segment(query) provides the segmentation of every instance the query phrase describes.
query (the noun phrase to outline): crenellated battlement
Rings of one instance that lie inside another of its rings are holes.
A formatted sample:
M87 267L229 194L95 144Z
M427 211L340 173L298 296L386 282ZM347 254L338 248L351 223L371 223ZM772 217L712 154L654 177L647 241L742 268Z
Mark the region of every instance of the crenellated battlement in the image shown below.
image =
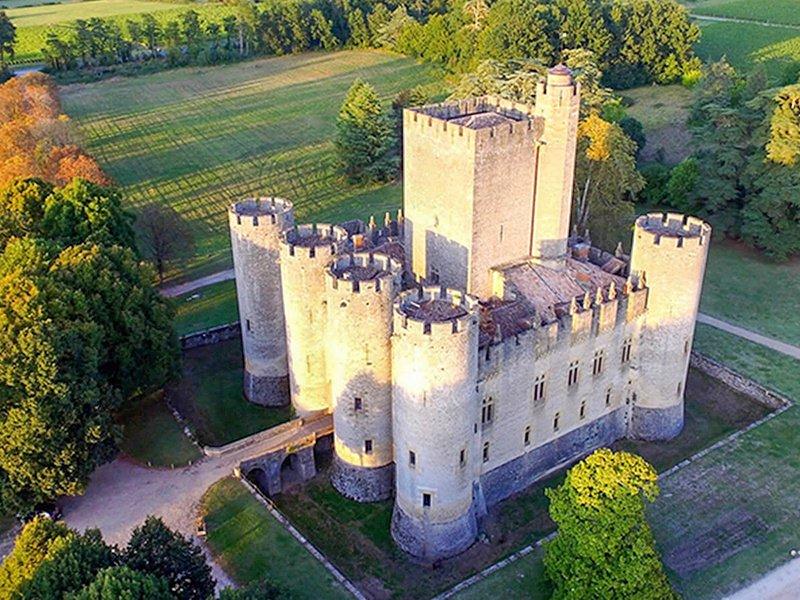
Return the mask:
M651 213L638 217L635 223L635 236L642 241L649 240L652 245L673 248L695 248L709 245L711 234L711 228L709 224L698 218L677 213Z
M459 290L428 285L407 291L401 294L395 302L394 317L395 332L403 330L424 335L450 335L467 331L471 327L477 327L480 307L478 299Z
M348 233L342 226L328 224L300 224L285 232L281 244L285 251L285 255L289 257L298 257L314 259L332 257L339 251L341 246L348 240Z
M282 229L294 226L293 203L286 199L271 197L260 197L258 198L247 198L234 203L229 206L229 223L232 228L244 227L255 227L267 225L277 225Z
M581 86L579 82L574 81L571 70L563 64L559 64L549 69L545 78L538 83L536 96L538 105L545 99L550 100L550 104L554 99L557 106L563 106L563 100L578 101L580 97Z
M327 289L340 292L344 295L368 292L380 293L388 290L399 289L402 275L402 263L382 253L359 252L340 256L334 259L326 271Z
M404 131L409 132L419 131L426 135L434 135L454 143L458 140L464 140L472 144L494 141L510 140L518 138L533 142L540 138L544 129L544 121L533 114L534 107L492 96L453 101L404 110Z

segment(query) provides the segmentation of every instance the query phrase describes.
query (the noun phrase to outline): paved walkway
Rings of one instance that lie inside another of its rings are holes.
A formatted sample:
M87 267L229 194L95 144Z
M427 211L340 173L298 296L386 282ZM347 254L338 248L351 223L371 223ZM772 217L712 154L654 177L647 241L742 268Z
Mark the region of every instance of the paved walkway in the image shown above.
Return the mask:
M166 297L174 297L182 295L210 285L224 281L235 279L234 269L232 268L227 270L218 272L207 276L190 281L184 283L166 287L161 289L161 294Z
M728 597L728 600L796 600L800 595L800 557L795 559L772 571L758 581Z
M754 332L731 324L727 322L705 314L701 313L698 316L698 322L703 323L766 347L794 358L800 360L800 347L789 344Z
M211 485L230 474L243 461L287 445L312 433L322 435L332 429L332 417L329 415L294 428L279 425L274 435L255 434L253 443L239 444L213 457L206 457L191 466L174 469L148 469L122 457L94 471L85 495L64 500L62 504L65 521L69 526L81 531L90 528L99 528L108 543L124 546L134 528L142 523L149 514L161 517L168 526L195 540L195 522L202 496ZM235 583L207 554L220 590Z

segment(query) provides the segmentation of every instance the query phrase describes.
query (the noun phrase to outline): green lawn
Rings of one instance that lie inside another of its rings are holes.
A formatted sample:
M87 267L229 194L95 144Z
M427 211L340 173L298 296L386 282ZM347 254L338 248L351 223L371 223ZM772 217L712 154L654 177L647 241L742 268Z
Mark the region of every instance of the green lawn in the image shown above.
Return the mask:
M657 86L651 85L625 90L622 94L628 105L627 113L641 122L647 139L645 146L641 154L641 161L657 160L659 151L664 153L664 163L676 164L691 154L691 135L686 124L692 100L692 91L681 85Z
M690 12L697 14L779 23L800 25L800 7L797 0L685 0L681 3L686 5Z
M343 184L336 170L333 138L337 113L349 86L359 77L373 83L387 104L396 92L420 84L432 84L432 93L441 90L435 72L397 54L366 50L292 55L206 68L186 68L137 77L62 87L64 110L75 119L90 151L123 188L129 207L136 209L150 202L170 204L191 223L196 235L196 255L178 270L184 276L221 269L231 264L226 213L227 204L246 195L269 193L293 199L298 221L378 216L401 205L401 190L398 186L354 187Z
M204 515L208 534L206 540L215 558L239 584L250 584L266 579L286 588L298 598L337 599L350 598L348 594L313 556L294 539L247 490L238 480L229 477L213 485L201 500L201 511Z
M177 19L184 12L192 8L206 20L221 21L223 16L231 13L231 8L215 3L204 4L171 2L161 2L145 0L88 0L79 2L71 2L56 4L43 4L22 8L13 8L7 11L17 29L14 63L28 63L45 60L42 52L48 31L55 31L60 34L64 34L74 27L74 20L96 17L112 21L125 31L127 19L138 19L143 13L152 13L162 26L169 21Z
M776 263L763 258L759 253L739 244L716 239L711 244L701 304L702 311L735 324L796 345L800 345L800 272L800 257L785 263Z
M648 512L657 542L670 569L671 580L683 597L692 599L719 598L743 586L790 559L789 551L797 545L797 523L800 518L800 455L795 451L800 442L800 409L795 407L661 481L661 496ZM706 326L698 325L695 341L695 348L748 376L793 398L800 398L800 362ZM541 552L535 552L503 569L461 594L457 598L518 597L523 593L531 593L533 598L547 598L549 593L542 572Z
M120 413L119 420L123 427L123 437L121 445L122 451L142 464L150 464L154 466L173 466L184 465L201 457L201 452L186 436L164 401L163 393L157 393L145 398L131 400Z
M183 371L180 380L168 389L169 399L187 421L202 445L221 446L289 420L291 413L290 408L266 408L249 402L243 396L243 360L240 340L238 338L210 346L192 349L185 352L183 359Z
M235 281L226 281L217 283L175 298L176 315L175 324L178 335L184 335L206 329L223 324L235 322L239 319L236 295Z
M703 60L710 61L718 60L724 56L739 70L746 72L758 64L763 64L769 75L773 77L780 77L788 64L800 61L800 30L793 28L769 26L746 23L728 23L700 21L702 36L696 51Z

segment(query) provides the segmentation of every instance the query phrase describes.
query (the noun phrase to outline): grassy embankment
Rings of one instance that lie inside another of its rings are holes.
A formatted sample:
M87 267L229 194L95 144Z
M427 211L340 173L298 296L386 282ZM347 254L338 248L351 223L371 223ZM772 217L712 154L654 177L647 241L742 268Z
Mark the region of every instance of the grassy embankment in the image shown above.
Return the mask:
M206 540L215 558L236 581L242 584L253 583L265 579L284 587L299 598L334 599L344 599L350 597L317 560L291 536L247 490L240 482L230 477L218 482L209 489L201 501L201 512L205 517L208 534Z

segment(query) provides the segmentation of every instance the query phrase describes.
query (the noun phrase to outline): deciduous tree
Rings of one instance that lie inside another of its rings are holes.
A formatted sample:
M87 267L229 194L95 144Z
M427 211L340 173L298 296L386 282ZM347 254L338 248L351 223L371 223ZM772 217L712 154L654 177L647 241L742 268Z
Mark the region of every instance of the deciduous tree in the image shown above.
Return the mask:
M547 575L555 586L553 599L633 598L659 600L671 600L678 597L670 587L659 558L651 531L645 516L645 501L653 501L658 494L657 473L645 460L632 454L600 449L570 469L563 484L545 491L550 503L549 513L558 526L556 538L546 544L544 562Z
M169 263L177 259L190 255L194 247L194 237L191 229L186 222L175 210L168 206L160 204L151 204L144 207L138 217L136 223L144 255L154 264L159 278L159 282L163 283L165 271Z
M92 582L81 590L70 597L75 600L173 600L174 596L170 591L168 583L163 579L147 573L133 570L125 566L109 567L100 571Z

